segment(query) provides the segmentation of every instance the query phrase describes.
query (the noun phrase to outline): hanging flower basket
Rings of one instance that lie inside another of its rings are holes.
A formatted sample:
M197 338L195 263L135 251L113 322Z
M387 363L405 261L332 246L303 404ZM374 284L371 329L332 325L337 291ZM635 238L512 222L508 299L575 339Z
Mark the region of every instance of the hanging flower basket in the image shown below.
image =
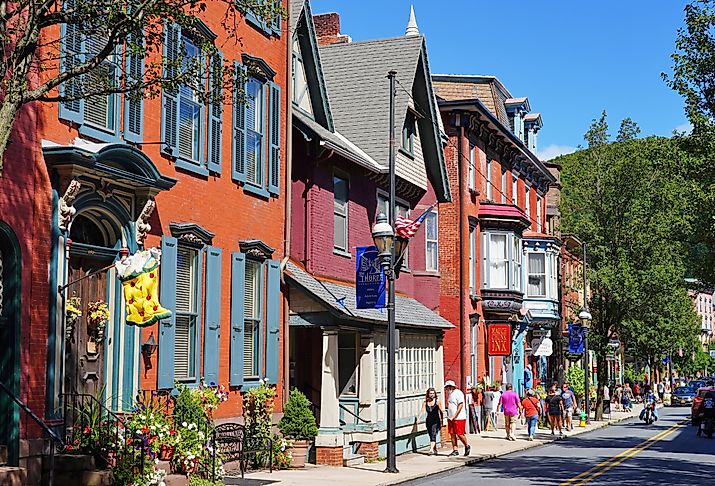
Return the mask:
M68 343L72 339L77 323L82 315L81 306L81 299L76 295L69 298L65 308L65 338Z
M88 315L87 316L88 334L93 340L97 344L101 343L104 339L106 326L110 316L107 304L101 300L88 303L87 311Z

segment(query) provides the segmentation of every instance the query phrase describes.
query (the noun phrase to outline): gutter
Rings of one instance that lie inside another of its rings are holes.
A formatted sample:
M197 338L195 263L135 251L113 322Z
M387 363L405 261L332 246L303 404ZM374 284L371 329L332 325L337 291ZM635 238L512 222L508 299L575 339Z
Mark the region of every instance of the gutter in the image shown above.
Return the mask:
M284 237L284 257L281 263L281 277L284 288L283 299L283 403L286 403L290 392L290 352L289 306L288 293L288 287L285 283L284 272L291 251L292 211L292 109L292 38L289 34L290 18L290 8L288 8L285 23L287 27L285 35L287 40L286 75L286 124L286 145L285 192L285 214Z

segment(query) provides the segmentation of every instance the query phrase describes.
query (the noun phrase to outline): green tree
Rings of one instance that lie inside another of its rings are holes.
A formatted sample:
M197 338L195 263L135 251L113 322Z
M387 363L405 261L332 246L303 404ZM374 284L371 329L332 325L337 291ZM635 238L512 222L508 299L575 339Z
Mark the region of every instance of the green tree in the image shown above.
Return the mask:
M160 95L162 89L176 89L181 85L190 85L203 101L220 97L230 99L234 79L231 60L208 70L196 62L183 62L184 55L163 54L164 25L176 24L186 32L196 32L201 27L199 17L207 8L207 2L200 0L76 0L44 1L20 0L15 2L0 1L0 37L3 43L0 71L4 73L0 83L0 171L10 135L18 114L25 105L36 102L63 102L117 93L130 93L135 97L153 98ZM235 33L237 25L249 10L270 26L283 13L280 4L271 0L214 0L213 5L223 9L222 26L229 39L240 42ZM196 36L207 59L217 51L211 40L202 36ZM138 76L126 60L136 57L145 60L144 76ZM210 87L207 79L208 75L214 75ZM76 39L90 39L88 42L76 42Z
M691 222L687 210L687 189L680 164L681 151L678 143L671 139L652 137L641 139L631 138L637 133L631 120L624 121L620 142L609 143L607 118L605 112L595 120L586 134L588 148L556 159L562 166L562 192L561 197L562 231L577 234L588 245L588 277L591 293L588 304L594 319L589 334L590 348L596 352L598 373L597 417L602 409L603 386L606 382L608 343L611 339L636 336L637 330L650 326L654 316L679 316L683 308L682 292L676 300L660 296L684 285L683 245L674 235L687 234ZM658 299L651 299L653 293L658 293ZM641 348L642 353L655 354Z
M631 118L627 117L621 123L616 139L617 142L621 142L634 139L639 135L641 131L638 125Z

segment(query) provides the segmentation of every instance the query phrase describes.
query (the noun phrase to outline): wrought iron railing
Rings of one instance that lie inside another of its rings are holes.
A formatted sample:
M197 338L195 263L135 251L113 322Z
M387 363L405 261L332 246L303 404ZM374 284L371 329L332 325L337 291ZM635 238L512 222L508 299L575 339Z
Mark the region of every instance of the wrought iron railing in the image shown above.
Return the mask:
M55 448L62 450L65 446L64 442L57 433L52 430L40 417L35 414L29 406L13 393L11 389L2 382L0 382L0 389L12 399L18 406L22 410L37 424L39 425L51 440L49 451L49 460L48 483L49 486L53 486L54 480L54 468Z
M132 430L122 417L108 409L101 401L92 395L80 393L65 393L61 395L63 406L63 433L67 452L85 453L93 456L99 462L98 467L112 467L121 464L129 468L138 476L143 475L147 456L147 446L146 441L141 432Z

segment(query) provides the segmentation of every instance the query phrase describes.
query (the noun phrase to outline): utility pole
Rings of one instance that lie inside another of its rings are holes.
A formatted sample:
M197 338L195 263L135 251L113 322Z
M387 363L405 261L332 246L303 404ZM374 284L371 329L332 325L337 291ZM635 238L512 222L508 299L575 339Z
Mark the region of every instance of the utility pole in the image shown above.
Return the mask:
M585 378L585 397L586 419L586 424L590 423L590 380L591 376L590 355L588 344L588 338L591 316L588 311L587 294L587 271L586 248L586 243L583 241L582 246L583 260L582 264L583 276L583 288L584 310L588 317L587 319L583 319L584 339Z
M395 307L395 246L394 241L390 253L390 262L387 274L388 284L389 282L387 309L388 317L388 327L387 342L388 346L387 395L387 463L385 472L392 473L398 473L396 462L396 334ZM395 164L396 160L395 119L396 72L392 69L388 74L390 94L389 103L389 218L390 224L394 229L396 220L395 209Z

